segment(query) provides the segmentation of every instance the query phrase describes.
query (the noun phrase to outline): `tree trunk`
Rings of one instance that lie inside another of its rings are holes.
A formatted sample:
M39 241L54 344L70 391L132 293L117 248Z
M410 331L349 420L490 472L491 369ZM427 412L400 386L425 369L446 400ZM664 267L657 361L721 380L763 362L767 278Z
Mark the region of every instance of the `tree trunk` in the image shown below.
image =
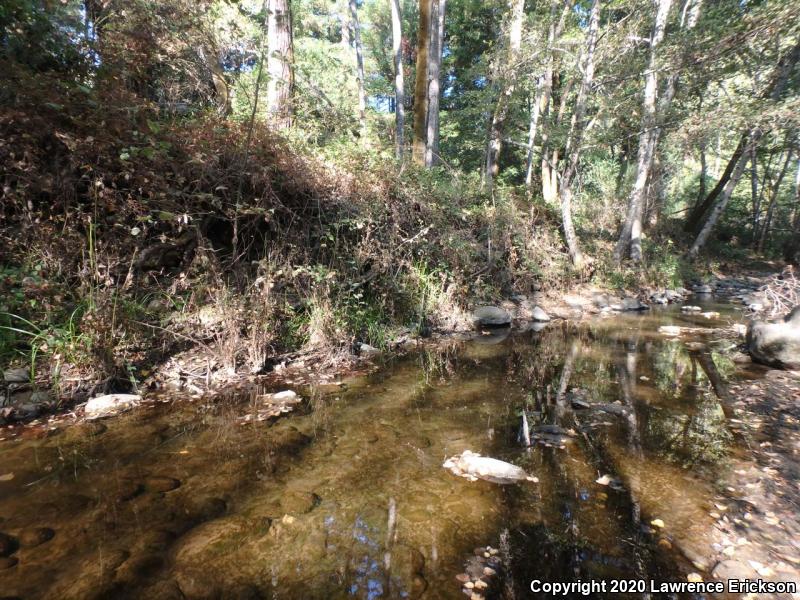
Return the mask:
M791 225L792 229L790 238L784 248L784 258L788 263L795 264L800 263L800 158L799 156L795 179L794 200L794 212Z
M770 202L764 223L761 230L757 248L758 252L763 252L766 241L772 220L779 190L788 168L793 152L793 148L789 147L787 151L786 159L779 173L777 178L772 187L770 195Z
M366 142L367 129L366 116L366 101L363 50L361 40L359 19L358 18L356 0L349 0L349 7L351 19L351 23L355 45L356 61L356 73L358 96L358 112L359 126L362 144Z
M698 255L700 250L705 244L710 234L726 207L736 186L743 175L745 167L748 161L746 154L742 152L730 178L722 193L713 207L706 221L689 250L687 254L690 258L694 258ZM750 145L755 147L763 134L760 130L756 130L750 138Z
M580 156L582 140L585 127L585 117L587 101L594 78L594 59L599 25L600 5L599 0L593 0L591 10L585 51L582 68L583 76L576 100L571 122L570 130L565 147L565 153L568 163L561 180L561 190L560 195L562 218L562 225L565 239L571 259L575 267L579 269L583 266L583 257L575 230L572 221L572 184L577 171Z
M543 92L544 75L537 79L536 91L533 97L531 105L527 149L526 168L525 185L529 192L532 185L533 161L535 140L538 127L539 118L541 114L541 104Z
M641 128L637 161L637 173L629 199L628 209L619 239L614 251L614 258L617 263L621 262L626 250L630 247L631 258L635 262L640 262L642 253L641 245L642 221L644 194L658 137L657 130L657 49L663 38L671 0L657 0L657 9L653 31L650 40L648 63L646 69Z
M737 164L738 164L746 143L747 136L743 134L724 171L712 191L694 207L687 219L684 229L688 232L696 232L702 224L702 219L719 195L725 188Z
M573 6L572 2L567 2L562 9L558 22L556 22L555 18L559 4L558 0L552 0L550 13L551 21L548 36L547 61L543 77L542 92L540 103L540 119L542 123L542 138L540 167L542 191L542 195L546 202L554 202L556 195L551 184L553 174L549 157L550 152L549 145L549 133L546 120L550 113L554 81L555 59L554 44L560 39L565 23L566 18Z
M543 168L542 175L543 181L548 180L546 191L543 184L543 198L548 203L555 203L559 197L559 162L561 153L560 149L557 145L552 151L548 159L543 152ZM562 86L559 92L559 108L554 121L552 123L554 129L559 129L563 121L567 111L567 102L570 96L572 88L575 82L571 80Z
M349 7L349 0L336 0L336 7L337 17L340 23L341 30L340 41L340 45L349 52L351 45L351 28L350 21L352 20L348 17Z
M750 148L750 160L751 168L750 172L751 178L751 191L752 213L752 236L754 242L757 237L757 233L759 229L760 203L760 199L758 191L757 156L754 146Z
M433 0L419 0L419 21L414 102L414 137L412 155L414 162L421 166L425 164L426 148L428 105L428 70L430 59L431 18Z
M701 166L698 193L698 202L704 198L706 194L707 163L705 142L702 142L700 148L700 160Z
M293 49L291 15L289 0L268 0L268 38L270 46L267 62L268 79L267 92L267 107L269 122L278 130L289 128L292 122L292 98L294 81L293 76Z
M505 63L499 70L501 87L500 92L490 126L486 155L484 182L487 189L491 190L493 183L499 172L499 160L502 149L502 144L505 122L507 118L510 106L510 102L516 86L517 63L521 46L521 39L524 14L524 0L510 0L511 19L509 32L508 49Z
M404 78L402 58L402 13L400 7L400 0L389 0L391 7L392 31L392 40L395 74L395 116L396 130L395 134L396 150L396 156L398 160L402 160L404 151L404 128L405 124L404 87Z
M439 111L440 89L440 73L443 44L445 11L446 7L446 0L433 0L431 19L431 38L428 83L428 112L425 165L429 167L439 164Z
M687 219L684 229L690 232L695 232L700 226L703 217L725 187L735 166L739 164L739 160L746 144L747 135L743 134L723 174L715 187L709 194L702 203L697 205ZM793 48L780 59L771 82L761 95L762 98L777 101L783 93L794 67L800 59L800 42L797 42Z

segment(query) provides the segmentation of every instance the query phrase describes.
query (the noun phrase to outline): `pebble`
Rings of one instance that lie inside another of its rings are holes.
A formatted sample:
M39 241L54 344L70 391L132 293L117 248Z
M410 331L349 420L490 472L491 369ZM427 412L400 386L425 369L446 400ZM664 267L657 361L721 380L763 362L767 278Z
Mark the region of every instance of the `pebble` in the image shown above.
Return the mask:
M496 573L496 571L490 567L485 567L483 570L484 575L491 576L495 575Z
M470 577L468 574L464 573L460 573L456 575L456 579L460 582L462 583L466 583L470 581Z

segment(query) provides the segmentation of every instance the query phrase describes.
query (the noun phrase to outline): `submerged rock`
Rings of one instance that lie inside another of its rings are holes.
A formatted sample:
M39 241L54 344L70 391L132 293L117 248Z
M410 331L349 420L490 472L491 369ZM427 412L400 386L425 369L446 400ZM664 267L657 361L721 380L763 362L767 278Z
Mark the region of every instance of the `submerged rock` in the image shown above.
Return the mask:
M800 306L796 306L783 320L776 323L771 323L760 321L751 321L748 327L746 335L746 348L754 361L770 366L786 368L800 368Z
M85 407L85 415L87 419L94 419L107 417L116 415L129 410L140 403L142 399L141 396L133 394L108 394L110 395L99 396L88 401Z
M513 464L480 455L467 450L461 454L449 458L443 463L443 467L449 470L454 474L465 478L471 481L482 479L496 483L505 484L521 481L538 482L538 478L530 475L521 468Z
M473 313L473 323L477 326L487 326L492 327L509 325L512 319L509 313L505 310L501 308L493 306L483 306L476 309Z

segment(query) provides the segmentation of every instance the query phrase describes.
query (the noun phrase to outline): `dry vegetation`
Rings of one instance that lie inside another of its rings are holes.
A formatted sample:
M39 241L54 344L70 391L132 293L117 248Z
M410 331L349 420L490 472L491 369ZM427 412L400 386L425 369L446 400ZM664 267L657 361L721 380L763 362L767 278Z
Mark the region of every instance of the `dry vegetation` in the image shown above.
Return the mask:
M0 280L6 300L2 307L4 348L23 363L32 362L40 382L55 383L65 396L128 388L146 380L148 371L171 355L193 348L205 355L205 380L238 372L260 373L276 355L299 348L313 348L333 357L347 355L358 341L382 347L397 328L425 334L432 329L464 326L467 305L545 286L566 286L573 278L551 213L509 196L491 203L470 179L442 181L422 171L407 171L399 179L395 164L356 150L334 162L301 154L257 124L253 128L212 117L184 121L127 98L102 98L101 110L74 91L54 104L50 84L42 79L18 91L17 107L0 115L4 197L0 226L7 267Z

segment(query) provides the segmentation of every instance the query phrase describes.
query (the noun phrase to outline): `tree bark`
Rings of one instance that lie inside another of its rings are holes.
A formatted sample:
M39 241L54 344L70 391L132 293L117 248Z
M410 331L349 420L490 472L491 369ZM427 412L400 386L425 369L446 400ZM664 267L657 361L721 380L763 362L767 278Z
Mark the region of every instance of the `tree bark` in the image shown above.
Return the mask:
M501 154L504 129L510 106L510 102L516 87L517 63L521 46L521 39L524 14L524 0L510 0L510 8L511 17L508 42L508 50L505 63L500 70L500 92L492 118L486 152L484 183L487 189L492 190L494 180L499 173L499 159Z
M726 207L736 186L741 178L748 160L743 147L743 150L728 182L711 211L706 221L689 250L687 254L689 258L695 258L707 241L710 234ZM756 130L750 137L749 146L755 146L758 142L763 134L760 130Z
M443 44L445 11L446 7L446 0L433 0L431 19L431 38L428 81L428 112L426 142L425 166L430 167L439 163L439 111L440 89L440 73Z
M402 13L400 7L400 0L389 0L391 7L392 31L392 40L395 74L395 128L396 156L398 160L402 160L404 152L405 102L403 65L402 60Z
M281 130L290 127L292 123L292 98L294 82L293 71L293 47L290 5L289 0L268 0L268 39L270 44L267 62L268 79L267 90L267 102L268 120L274 128Z
M585 124L586 107L594 76L594 59L599 25L600 5L600 0L593 0L590 15L586 46L582 66L583 76L576 100L571 122L570 130L565 147L565 156L569 160L561 180L561 190L560 195L563 231L569 254L574 266L579 269L583 266L584 259L572 220L572 185L578 167Z
M653 31L650 38L648 61L646 69L642 116L637 162L637 173L629 199L628 209L619 239L614 251L614 258L617 263L621 262L626 250L630 249L631 258L635 262L640 262L642 253L641 245L642 221L644 194L658 136L656 132L657 120L657 49L663 38L671 0L656 0L657 9Z
M432 0L419 0L419 20L414 103L414 137L412 155L414 162L421 166L425 164L426 148L428 105L428 70L430 58L429 53L431 30Z
M356 0L349 0L349 8L351 19L351 23L355 45L356 61L356 73L358 97L358 112L359 126L362 144L366 142L367 131L366 114L366 101L363 50L360 32L360 26L358 17Z

